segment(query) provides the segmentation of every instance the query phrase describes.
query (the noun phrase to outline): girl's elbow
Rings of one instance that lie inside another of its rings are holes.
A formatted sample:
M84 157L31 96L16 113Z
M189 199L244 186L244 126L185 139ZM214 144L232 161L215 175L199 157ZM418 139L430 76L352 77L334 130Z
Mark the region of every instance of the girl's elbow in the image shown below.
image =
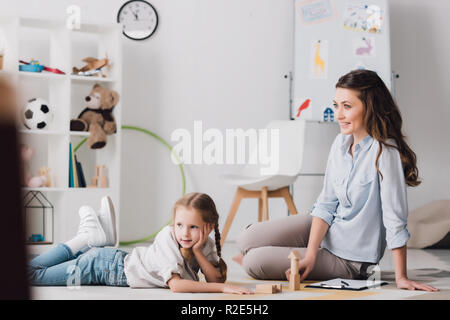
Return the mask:
M210 282L221 283L225 283L226 279L226 276L217 276L219 277L216 277L216 279L213 279L215 280Z
M181 292L182 286L179 280L180 279L170 279L167 284L172 292L176 293L177 292Z
M178 284L177 286L177 283L171 283L170 282L169 287L172 293L178 293L182 292L181 288Z
M180 291L176 290L178 289L173 286L171 286L170 289L172 293L177 293Z

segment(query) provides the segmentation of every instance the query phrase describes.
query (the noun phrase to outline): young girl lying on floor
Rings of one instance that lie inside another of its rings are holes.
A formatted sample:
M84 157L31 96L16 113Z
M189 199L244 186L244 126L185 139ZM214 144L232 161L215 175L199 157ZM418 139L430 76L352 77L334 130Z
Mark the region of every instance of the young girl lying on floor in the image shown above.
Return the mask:
M90 285L125 286L136 288L158 287L169 288L174 292L218 292L240 294L249 294L254 292L246 288L225 284L227 267L221 256L220 235L218 228L218 215L214 202L208 195L199 193L189 193L175 203L173 211L173 224L165 227L160 231L151 245L147 247L136 247L129 253L113 247L106 248L105 246L114 246L117 241L113 203L109 197L103 197L98 215L90 206L82 206L79 211L80 223L77 235L72 239L53 248L31 261L28 271L31 284L39 286ZM204 275L207 282L200 282L198 276L199 269ZM215 241L208 236L213 228L215 233Z

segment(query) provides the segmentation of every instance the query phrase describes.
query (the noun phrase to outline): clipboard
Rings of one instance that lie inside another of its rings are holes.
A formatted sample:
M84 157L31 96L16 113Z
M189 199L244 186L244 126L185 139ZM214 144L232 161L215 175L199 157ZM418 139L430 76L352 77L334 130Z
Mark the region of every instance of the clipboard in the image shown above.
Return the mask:
M389 283L385 281L375 280L356 280L337 278L335 279L329 280L306 285L305 288L316 288L327 289L344 290L348 290L359 291L371 288L378 287Z

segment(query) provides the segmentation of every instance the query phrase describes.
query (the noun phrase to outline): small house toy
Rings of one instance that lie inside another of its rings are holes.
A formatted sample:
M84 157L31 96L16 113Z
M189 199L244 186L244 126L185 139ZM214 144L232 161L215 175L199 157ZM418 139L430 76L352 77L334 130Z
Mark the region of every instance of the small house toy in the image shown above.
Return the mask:
M326 122L334 122L334 111L329 107L328 107L324 110L323 117L323 121Z
M27 244L53 244L54 214L54 207L40 191L29 191L24 197L22 202L24 205L25 222L26 224L27 236L25 240Z

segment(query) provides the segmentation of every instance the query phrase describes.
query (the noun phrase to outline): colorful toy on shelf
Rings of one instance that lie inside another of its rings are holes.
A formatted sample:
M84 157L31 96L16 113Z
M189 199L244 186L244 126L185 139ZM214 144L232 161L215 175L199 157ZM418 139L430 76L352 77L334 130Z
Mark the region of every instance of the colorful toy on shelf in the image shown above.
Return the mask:
M326 122L334 122L334 111L329 107L328 107L324 110L323 117L323 121Z
M47 101L41 98L31 98L27 103L23 109L22 115L23 117L23 123L27 129L47 129L53 120L54 115Z
M46 167L43 167L38 170L38 176L32 176L30 168L30 162L34 154L34 150L27 145L23 144L21 146L21 155L23 171L23 177L22 186L27 187L33 188L44 187L50 187L51 185L50 173L50 169Z
M97 76L106 77L106 75L102 72L102 68L109 66L109 61L106 54L104 59L98 59L90 57L88 57L82 60L82 61L86 63L87 64L80 69L76 68L78 67L73 67L72 72L73 75L92 76Z
M56 68L52 68L39 64L39 60L31 60L31 62L28 62L21 60L18 61L24 65L19 65L19 71L34 72L42 72L42 70L58 74L64 74L66 73Z
M90 94L85 99L86 103L86 107L79 115L77 119L72 119L70 125L70 131L89 131L90 135L88 139L88 144L91 149L96 149L103 148L107 142L107 135L111 135L117 131L116 122L112 112L119 100L119 96L117 92L101 86L97 84L95 84Z
M37 60L31 60L31 62L23 65L19 65L19 71L34 72L42 72L42 71L44 68L44 66L39 64L39 61ZM19 62L24 63L21 59Z
M33 234L28 238L29 242L44 242L45 240L43 235L39 234Z

